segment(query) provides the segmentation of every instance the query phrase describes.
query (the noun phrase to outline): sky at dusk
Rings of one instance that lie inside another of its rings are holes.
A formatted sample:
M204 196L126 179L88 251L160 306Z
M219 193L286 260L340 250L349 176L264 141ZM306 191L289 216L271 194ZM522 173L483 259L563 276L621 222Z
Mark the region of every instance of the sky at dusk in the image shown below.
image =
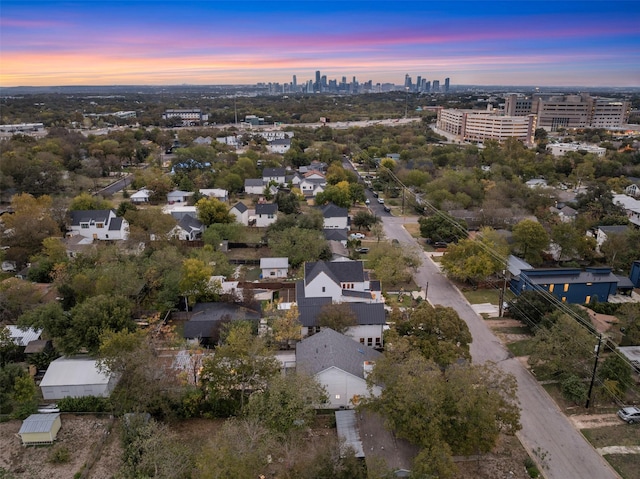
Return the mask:
M451 84L563 86L640 86L640 1L521 1L499 2L438 0L340 1L172 1L118 0L50 1L0 0L0 86L238 84L265 82L289 83L296 74L298 85L314 78L317 69L330 79L355 76L359 82L403 84L405 74L441 81L450 76Z

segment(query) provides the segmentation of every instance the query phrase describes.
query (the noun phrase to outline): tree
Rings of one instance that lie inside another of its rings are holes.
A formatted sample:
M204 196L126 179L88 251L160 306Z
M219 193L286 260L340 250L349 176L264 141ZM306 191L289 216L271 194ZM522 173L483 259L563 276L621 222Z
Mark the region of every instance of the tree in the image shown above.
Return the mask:
M621 330L624 334L621 341L621 346L640 345L640 304L636 303L623 303L617 311L617 315L621 322Z
M321 306L316 322L317 326L329 328L341 333L345 332L351 327L357 325L357 317L356 315L348 303L332 303Z
M486 227L477 239L463 239L447 248L447 254L442 257L441 264L447 275L458 280L470 282L476 284L483 281L504 269L508 247L505 241L493 234L493 230Z
M452 308L440 306L431 306L428 302L423 302L411 311L408 318L396 322L394 327L388 331L385 341L393 343L398 339L402 338L407 341L412 350L418 351L426 358L433 361L443 367L450 365L461 359L470 360L469 345L473 339L466 324Z
M381 222L377 222L372 225L370 230L372 234L376 239L379 244L381 240L385 238L384 226L383 226Z
M609 235L606 241L600 246L600 250L607 260L607 264L611 266L616 271L628 271L633 261L640 257L640 231L630 227L628 230L622 233Z
M462 220L457 220L451 216L444 213L440 213L429 217L419 219L420 231L420 235L424 238L429 238L435 241L443 241L450 242L460 238L465 238L467 235L467 224Z
M367 378L368 384L385 384L381 394L367 399L365 407L381 413L398 436L405 438L422 449L416 460L419 471L443 478L453 477L455 470L451 455L487 452L493 448L501 433L513 434L520 428L515 379L489 364L480 366L451 366L443 371L440 367L423 356L420 352L408 348L401 351L394 350L377 361L373 371Z
M53 203L51 197L45 195L37 198L24 193L12 197L11 204L14 214L3 215L4 231L2 240L4 244L12 247L7 251L11 259L23 262L29 257L39 252L43 240L49 237L60 236L60 231L57 223L52 216Z
M338 206L344 208L349 208L353 202L351 195L350 184L346 181L342 181L336 184L330 184L321 192L316 195L315 202L318 205L324 205L329 203L333 203Z
M420 257L414 250L404 249L398 245L384 243L380 243L370 249L368 260L370 267L374 269L377 278L384 284L394 286L410 280L412 275L410 269L419 266L421 261Z
M0 326L0 368L4 368L8 361L18 352L19 348L13 339L10 334L9 328L4 326Z
M542 254L549 244L549 237L546 231L542 225L536 221L527 219L521 221L513 227L513 231L514 251L520 253L525 260L533 265L538 265L542 263Z
M275 197L275 202L278 206L278 211L288 215L289 214L299 213L299 200L297 195L292 192L278 191Z
M365 228L366 230L370 230L372 226L379 222L380 222L380 218L376 216L365 210L361 210L356 213L353 218L352 222L354 227L358 228L358 230Z
M528 361L531 366L552 375L566 376L573 374L582 378L588 377L590 373L589 367L585 367L585 362L591 362L595 340L591 333L570 316L563 313L550 328L540 328L535 335L533 349Z
M247 322L234 322L229 329L225 342L217 348L214 356L209 358L204 361L201 377L203 390L206 398L219 413L232 414L242 409L250 396L255 393L264 390L270 379L280 371L280 364L266 345L265 339L252 334L252 324Z
M198 213L198 218L204 225L208 226L215 223L232 223L235 221L235 217L229 212L227 205L216 198L212 197L210 198L203 198L197 201L195 205Z
M571 223L562 222L552 226L551 231L551 239L558 249L557 260L570 260L577 257L581 259L580 254L583 248L580 247L582 240L587 237L582 233Z
M266 389L251 395L243 411L247 417L259 421L272 431L279 434L286 435L296 429L305 429L309 427L315 415L315 408L327 401L325 389L313 377L299 373L294 374L276 375L269 380Z
M548 295L539 291L523 291L521 294L509 301L507 307L510 315L521 322L528 327L531 332L535 333L539 326L548 314L555 310L555 305Z
M321 232L314 230L304 229L297 227L293 227L285 230L270 232L268 239L272 253L276 256L289 258L289 263L292 268L296 268L305 262L312 261L316 261L326 254L327 244Z
M181 294L186 297L191 304L195 303L199 299L206 298L210 295L211 291L209 283L210 279L213 274L213 267L199 259L191 258L183 261L179 286Z
M285 313L275 318L272 325L273 332L275 341L280 344L285 346L286 350L290 347L292 342L301 341L302 325L299 320L299 312L297 307L294 303Z
M94 196L86 192L84 192L79 195L73 198L69 207L69 211L90 210L107 210L113 208L113 204L110 202L98 196Z
M616 352L608 356L607 356L598 370L598 377L603 384L609 382L610 386L614 388L613 392L615 396L623 395L633 383L632 375L633 371L629 363Z

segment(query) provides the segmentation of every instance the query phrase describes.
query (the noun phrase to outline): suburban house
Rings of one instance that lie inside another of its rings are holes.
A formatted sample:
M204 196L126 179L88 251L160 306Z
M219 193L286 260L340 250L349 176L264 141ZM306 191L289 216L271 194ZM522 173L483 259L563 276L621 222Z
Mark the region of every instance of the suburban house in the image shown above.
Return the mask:
M574 209L566 205L560 208L552 206L553 207L549 207L549 211L553 214L558 215L560 221L564 223L568 223L572 222L576 219L578 212Z
M625 188L625 194L632 197L636 198L640 198L640 186L637 184L633 183Z
M299 187L304 196L308 198L317 196L317 194L323 192L327 186L327 182L325 177L321 173L314 171L305 174L299 184Z
M12 339L13 343L20 347L25 347L33 341L39 340L42 333L41 329L26 328L24 329L14 325L7 325L6 327L9 333L10 338Z
M291 140L287 138L285 139L274 139L268 143L267 148L270 153L283 154L290 150L291 144Z
M79 235L74 235L76 236L67 237L62 240L65 247L67 256L71 259L76 257L81 254L87 254L95 251L96 245L93 244L93 239L89 238Z
M44 400L55 400L67 397L78 397L91 396L108 397L117 383L117 376L100 370L95 359L87 357L61 357L51 362L40 384Z
M596 241L596 247L597 251L600 251L600 247L613 235L623 234L629 229L629 225L613 225L609 226L598 226L593 228L592 231L588 232L589 236L595 237Z
M272 224L277 220L278 209L278 205L275 203L260 203L255 206L256 227L267 227Z
M331 252L331 262L342 261L350 261L349 256L349 252L346 246L340 241L332 240L328 240L328 244ZM338 230L328 230L331 231L340 231Z
M197 209L195 206L177 205L165 205L162 210L164 214L169 214L177 221L181 220L185 215L189 215L193 217L197 217Z
M238 202L228 211L236 218L236 222L248 227L249 221L249 211L247 206L243 202Z
M199 192L204 196L211 198L215 198L223 202L227 202L229 199L229 194L227 190L218 188L214 188L210 189L200 189Z
M275 278L286 278L288 275L289 265L288 258L284 257L275 257L271 258L260 258L260 267L262 271L261 275L262 279Z
M144 188L130 195L130 201L135 204L141 204L148 203L150 197L152 193L153 192L145 188Z
M381 357L381 353L371 348L364 347L356 341L331 329L327 328L320 332L303 340L296 345L296 369L313 376L320 384L324 386L328 395L328 406L332 408L350 408L358 404L361 398L369 397L366 381L366 377L373 368L375 361ZM371 393L378 395L382 390L375 385Z
M259 320L261 317L261 311L248 308L239 304L233 303L215 302L213 303L196 303L191 312L190 319L184 324L183 337L188 340L196 341L206 345L217 341L222 325L226 322L234 320Z
M173 228L169 234L169 236L176 238L182 241L193 241L201 238L202 234L204 233L205 227L203 223L193 216L186 214L179 220L177 225Z
M350 223L350 219L348 215L348 209L346 208L339 207L332 203L329 203L320 207L324 220L324 229L349 229Z
M55 413L32 414L24 420L18 433L24 446L31 445L53 444L61 427L61 416L59 412Z
M286 168L264 168L262 175L262 180L265 185L273 181L277 183L278 185L286 183Z
M384 303L379 281L370 281L368 274L364 269L362 261L340 261L336 262L322 261L304 263L304 279L297 284L297 291L299 288L303 298L330 298L334 302Z
M629 221L637 227L640 227L640 200L627 195L613 194L613 202L620 206L624 209Z
M265 188L265 184L261 178L255 179L245 179L244 184L244 189L245 193L255 195L262 195Z
M619 278L613 274L610 267L591 267L584 270L577 268L557 268L521 269L518 275L512 277L510 284L511 291L517 295L525 291L545 291L553 295L560 301L575 304L588 304L594 301L607 302L609 295L615 294L618 288Z
M124 218L116 216L116 212L113 210L92 210L70 211L69 213L71 220L69 231L70 235L80 235L86 238L102 240L127 240L129 233L129 224Z
M348 228L341 228L339 229L323 229L324 238L328 241L337 241L341 243L345 247L347 246L348 236Z
M169 204L182 203L188 203L190 196L191 198L195 193L179 190L175 190L167 193L167 201Z

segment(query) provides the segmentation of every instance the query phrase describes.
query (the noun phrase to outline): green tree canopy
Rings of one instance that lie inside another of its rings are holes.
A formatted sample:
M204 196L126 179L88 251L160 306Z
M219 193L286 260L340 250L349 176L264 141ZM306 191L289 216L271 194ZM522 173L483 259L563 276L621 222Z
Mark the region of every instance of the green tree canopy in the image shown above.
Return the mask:
M333 303L327 304L321 307L317 317L317 325L321 327L327 327L344 334L349 328L357 324L357 317L353 310L348 303L344 303Z
M525 260L534 266L542 263L542 254L549 244L549 236L544 228L539 222L530 219L526 219L521 221L513 227L513 231L514 251L522 255Z
M450 242L460 238L464 238L468 235L466 234L467 226L463 220L458 220L445 213L440 213L428 217L419 219L420 233L423 238L429 238L435 241L443 241Z
M197 201L195 206L196 206L198 214L198 218L204 225L208 226L215 223L232 223L235 221L235 217L230 213L227 205L216 198L203 198Z
M316 230L304 229L297 227L293 227L280 231L269 232L269 246L276 257L288 257L291 267L296 268L306 261L315 261L327 256L328 245L321 232Z
M79 195L73 198L69 206L69 211L86 210L107 210L113 208L113 204L109 201L103 198L98 196L94 196L86 192L84 192Z

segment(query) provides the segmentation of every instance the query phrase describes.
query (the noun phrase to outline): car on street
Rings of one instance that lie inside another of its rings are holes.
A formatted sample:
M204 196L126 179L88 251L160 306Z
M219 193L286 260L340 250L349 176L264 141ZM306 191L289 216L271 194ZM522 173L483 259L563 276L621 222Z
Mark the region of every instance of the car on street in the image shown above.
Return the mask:
M390 207L385 205L383 209L384 209L385 212L390 213L391 211Z
M369 205L370 204L370 200L368 199L366 199L365 202L366 205Z
M433 245L434 247L438 249L439 248L447 248L448 244L445 242L441 242L435 242Z
M640 408L636 407L626 407L621 409L617 413L618 417L629 424L640 423Z
M348 236L350 237L348 238L353 239L364 239L365 237L365 235L361 233L354 233Z
M355 251L361 254L367 254L369 252L369 248L368 248L362 247L364 248L357 248Z
M384 199L382 198L378 198L377 200L379 204L384 204Z

